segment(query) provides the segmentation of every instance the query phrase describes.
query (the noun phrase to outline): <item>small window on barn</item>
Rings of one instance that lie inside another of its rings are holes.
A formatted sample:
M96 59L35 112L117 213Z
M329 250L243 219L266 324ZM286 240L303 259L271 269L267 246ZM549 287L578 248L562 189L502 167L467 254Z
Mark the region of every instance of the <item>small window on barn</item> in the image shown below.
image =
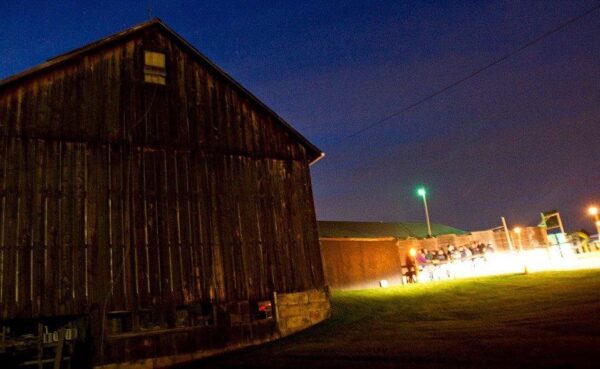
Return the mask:
M146 309L138 311L139 317L139 326L140 330L155 330L161 328L160 319L160 315L157 310L151 309Z
M178 307L175 312L175 326L178 327L184 327L189 325L190 321L190 315L188 309L185 307Z
M108 330L109 334L117 334L127 332L132 330L132 324L131 313L127 312L108 312Z
M166 61L165 54L163 53L148 51L144 51L144 78L145 82L158 84L162 85L166 85Z
M203 303L199 305L194 305L190 306L189 311L189 318L192 326L209 326L214 325L213 309L215 309L211 303Z

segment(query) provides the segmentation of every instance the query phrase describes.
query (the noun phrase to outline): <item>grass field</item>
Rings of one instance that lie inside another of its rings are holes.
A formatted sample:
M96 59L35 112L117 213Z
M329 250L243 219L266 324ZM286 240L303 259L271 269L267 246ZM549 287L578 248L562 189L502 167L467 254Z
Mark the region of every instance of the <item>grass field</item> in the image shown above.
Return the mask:
M396 288L338 292L332 297L333 314L330 320L303 332L276 342L210 359L195 364L187 368L463 368L600 368L600 271L578 271L574 272L555 272L502 276L440 282Z

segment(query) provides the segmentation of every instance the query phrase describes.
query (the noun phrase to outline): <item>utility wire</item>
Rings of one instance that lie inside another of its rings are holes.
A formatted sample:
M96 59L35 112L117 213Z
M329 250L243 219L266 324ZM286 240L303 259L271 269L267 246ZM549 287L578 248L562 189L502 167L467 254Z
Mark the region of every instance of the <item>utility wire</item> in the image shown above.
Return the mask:
M380 125L401 114L416 107L429 100L447 91L476 76L490 68L500 63L518 53L534 45L549 36L560 31L561 30L583 18L596 10L600 9L600 5L597 5L581 14L568 20L556 27L548 31L519 47L486 65L480 68L468 75L433 93L415 102L368 125L348 136L348 138L352 138Z

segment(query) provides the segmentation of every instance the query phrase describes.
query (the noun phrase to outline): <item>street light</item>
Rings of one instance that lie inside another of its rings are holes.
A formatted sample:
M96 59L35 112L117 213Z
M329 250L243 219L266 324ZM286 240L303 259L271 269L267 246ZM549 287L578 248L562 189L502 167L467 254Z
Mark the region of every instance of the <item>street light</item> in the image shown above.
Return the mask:
M599 236L600 238L600 226L599 211L598 207L594 206L590 206L588 209L588 213L592 216L594 217L597 233Z
M433 237L432 236L431 226L429 218L427 203L426 198L426 191L424 187L422 187L417 190L418 195L422 197L423 199L424 206L425 210L426 220L428 229L428 233L429 237Z

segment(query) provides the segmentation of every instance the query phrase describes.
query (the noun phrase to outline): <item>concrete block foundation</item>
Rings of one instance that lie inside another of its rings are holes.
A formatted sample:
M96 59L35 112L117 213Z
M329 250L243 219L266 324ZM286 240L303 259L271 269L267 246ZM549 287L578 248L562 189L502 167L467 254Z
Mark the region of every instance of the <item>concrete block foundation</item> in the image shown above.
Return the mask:
M279 331L282 336L286 336L305 329L326 319L330 316L331 308L329 301L329 294L328 289L316 289L299 292L284 294L278 294L275 306Z

